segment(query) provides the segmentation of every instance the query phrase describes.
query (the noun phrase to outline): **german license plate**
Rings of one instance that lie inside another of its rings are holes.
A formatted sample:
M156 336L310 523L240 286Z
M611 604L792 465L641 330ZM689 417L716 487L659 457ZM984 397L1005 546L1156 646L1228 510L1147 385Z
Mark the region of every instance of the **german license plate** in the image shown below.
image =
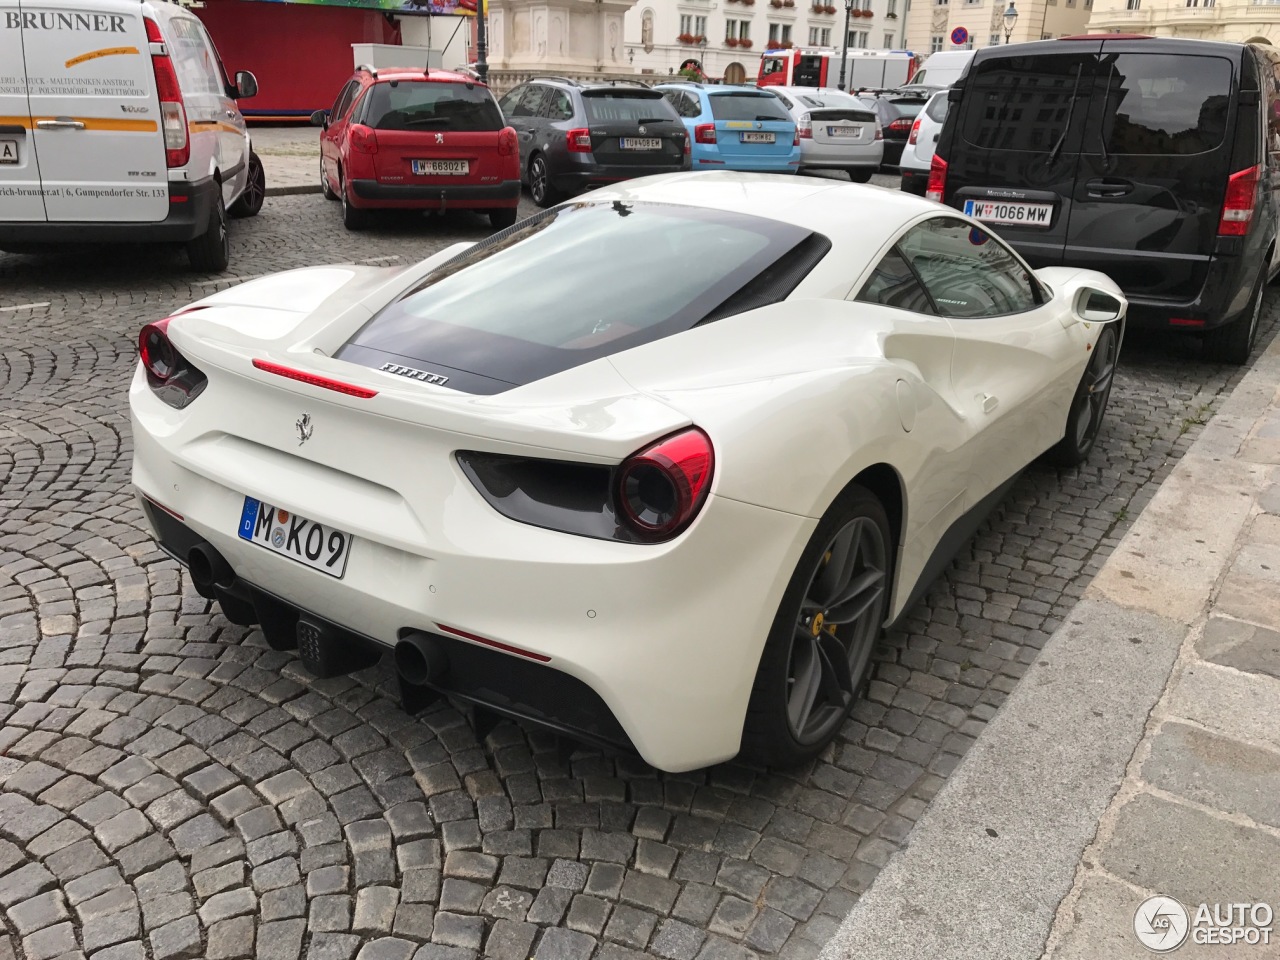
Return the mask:
M1049 227L1052 221L1052 204L1023 203L981 200L965 200L964 213L976 219L991 223Z
M776 142L776 137L775 133L769 132L744 132L740 134L741 142L746 143L753 143L772 144Z
M18 143L17 139L0 139L0 164L19 164Z
M833 138L860 139L862 135L862 128L855 126L828 126L827 130L828 136Z
M654 151L662 149L662 142L660 138L625 138L620 138L621 149L626 150Z
M326 574L339 579L344 576L352 539L351 535L320 524L253 498L245 497L238 533L239 537Z
M412 160L413 173L419 175L467 175L469 171L469 160Z

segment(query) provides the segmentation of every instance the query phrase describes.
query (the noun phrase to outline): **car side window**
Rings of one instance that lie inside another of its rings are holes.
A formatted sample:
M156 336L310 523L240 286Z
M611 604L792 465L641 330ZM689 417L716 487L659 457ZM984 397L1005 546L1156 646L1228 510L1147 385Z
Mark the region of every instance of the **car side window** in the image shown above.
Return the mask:
M683 115L692 118L698 118L703 112L702 104L699 97L686 93L684 99L687 113Z
M1039 287L1028 269L995 238L981 228L951 217L935 217L913 227L899 241L898 248L919 277L940 313L950 318L975 319L1020 313L1033 309L1041 302Z
M901 252L895 245L877 264L868 280L856 296L857 301L877 304L929 315L937 315L932 302Z
M335 122L343 118L352 101L354 92L358 87L358 82L354 80L350 80L343 88L340 92L331 112L331 121Z
M505 117L513 116L515 108L524 92L527 87L519 86L509 91L499 99L499 107Z
M525 90L514 108L512 115L519 117L537 117L540 112L546 88L535 84L530 84Z
M574 114L572 103L568 94L560 90L550 89L543 111L544 115L552 121L558 121L571 120Z

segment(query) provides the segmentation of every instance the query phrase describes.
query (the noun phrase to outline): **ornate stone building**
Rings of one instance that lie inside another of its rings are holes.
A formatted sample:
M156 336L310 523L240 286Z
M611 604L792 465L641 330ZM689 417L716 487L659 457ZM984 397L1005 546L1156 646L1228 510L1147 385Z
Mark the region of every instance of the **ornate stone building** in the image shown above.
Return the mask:
M910 49L926 55L932 52L972 49L1005 42L1003 16L1009 5L1009 0L905 0L909 5L906 21L906 42ZM1104 0L1013 0L1018 16L1008 40L1013 43L1086 33L1093 5ZM956 28L963 28L969 39L961 44L953 43L951 37ZM1132 0L1118 0L1122 4Z

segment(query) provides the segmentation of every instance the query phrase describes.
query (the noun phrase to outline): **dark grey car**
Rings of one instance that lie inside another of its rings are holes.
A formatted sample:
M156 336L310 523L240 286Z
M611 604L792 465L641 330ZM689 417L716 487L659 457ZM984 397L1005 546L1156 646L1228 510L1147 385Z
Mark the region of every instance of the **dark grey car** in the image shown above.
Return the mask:
M642 176L689 170L687 134L683 123L661 93L638 82L584 83L557 77L536 78L509 91L499 102L507 123L517 131L523 180L529 184L532 197L539 206L549 207L571 195L596 186Z

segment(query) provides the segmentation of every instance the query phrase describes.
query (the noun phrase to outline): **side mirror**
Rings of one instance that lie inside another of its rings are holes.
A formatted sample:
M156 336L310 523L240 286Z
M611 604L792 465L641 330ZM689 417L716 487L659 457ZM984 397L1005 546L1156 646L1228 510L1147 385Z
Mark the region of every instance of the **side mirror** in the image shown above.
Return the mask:
M235 76L235 83L237 91L237 99L246 98L252 98L258 94L258 86L255 75L249 71L238 71Z
M1075 312L1082 321L1092 323L1104 323L1116 321L1122 317L1125 310L1125 304L1118 298L1111 294L1085 286L1078 292L1075 303Z
M328 120L329 114L327 110L320 109L313 112L310 116L310 121L311 125L320 127L327 130L328 126Z

